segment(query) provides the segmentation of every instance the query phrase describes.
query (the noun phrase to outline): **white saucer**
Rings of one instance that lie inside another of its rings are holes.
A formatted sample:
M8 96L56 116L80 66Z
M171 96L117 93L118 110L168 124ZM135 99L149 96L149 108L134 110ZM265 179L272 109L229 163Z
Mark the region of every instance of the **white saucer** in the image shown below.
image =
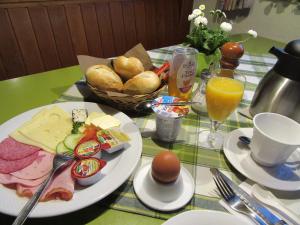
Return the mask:
M138 198L146 205L154 209L162 211L172 211L180 208L186 205L190 201L193 196L195 186L193 178L189 172L183 167L181 167L181 171L179 177L175 183L166 185L160 184L153 180L151 173L151 163L141 168L135 175L133 183L135 192Z
M240 136L246 136L251 138L253 134L253 128L241 128L235 130L230 133L225 137L223 149L226 157L233 166L241 173L246 177L262 185L273 189L285 191L295 191L300 190L300 152L298 148L288 159L286 163L273 167L264 167L257 164L252 158L250 154L251 152L250 148L241 143L238 138Z

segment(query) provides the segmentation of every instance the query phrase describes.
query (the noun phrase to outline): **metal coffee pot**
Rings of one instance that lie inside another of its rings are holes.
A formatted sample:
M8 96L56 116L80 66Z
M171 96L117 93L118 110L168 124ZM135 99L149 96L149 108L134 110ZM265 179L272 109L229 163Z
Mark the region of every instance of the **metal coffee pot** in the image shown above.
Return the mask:
M256 90L252 101L250 107L250 114L253 116L258 113L263 112L273 112L281 114L291 118L300 123L300 39L289 42L284 49L273 47L268 51L275 56L279 59L278 60L274 67L265 75L258 85Z

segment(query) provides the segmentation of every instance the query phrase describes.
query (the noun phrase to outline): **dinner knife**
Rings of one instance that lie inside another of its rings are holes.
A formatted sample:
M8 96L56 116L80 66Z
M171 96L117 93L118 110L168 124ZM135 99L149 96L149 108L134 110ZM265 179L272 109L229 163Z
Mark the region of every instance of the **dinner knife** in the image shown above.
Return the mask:
M216 170L224 179L234 191L248 207L258 214L259 216L269 224L278 225L288 225L285 221L274 214L269 210L265 207L259 203L241 188L232 181L225 175L220 171L217 168Z

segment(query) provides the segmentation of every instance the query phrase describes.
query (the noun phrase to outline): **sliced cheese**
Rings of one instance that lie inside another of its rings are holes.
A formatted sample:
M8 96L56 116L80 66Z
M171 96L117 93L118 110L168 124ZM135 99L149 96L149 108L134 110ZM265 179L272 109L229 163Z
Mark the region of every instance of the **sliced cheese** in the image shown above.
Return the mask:
M9 136L13 137L16 140L21 142L43 148L43 149L51 152L55 152L56 147L58 143L64 140L67 135L71 133L72 127L72 120L70 115L66 112L60 108L56 106L52 107L53 108L43 110L37 114L29 121L25 123L18 129Z
M108 115L103 115L105 116L95 118L91 120L91 124L95 126L103 129L107 129L117 127L121 125L120 121L112 116Z
M88 116L85 122L86 125L91 125L91 122L92 120L103 116L107 114L104 113L96 112L91 112Z

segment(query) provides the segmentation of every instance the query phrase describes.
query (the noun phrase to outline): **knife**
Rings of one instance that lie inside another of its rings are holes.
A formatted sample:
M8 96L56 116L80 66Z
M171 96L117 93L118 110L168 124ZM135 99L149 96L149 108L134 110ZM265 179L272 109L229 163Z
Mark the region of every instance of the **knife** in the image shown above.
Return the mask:
M288 225L285 221L274 214L269 210L265 207L259 203L247 193L232 181L225 175L220 171L216 168L216 172L220 174L229 185L234 191L248 207L258 214L259 216L269 224L278 225Z

